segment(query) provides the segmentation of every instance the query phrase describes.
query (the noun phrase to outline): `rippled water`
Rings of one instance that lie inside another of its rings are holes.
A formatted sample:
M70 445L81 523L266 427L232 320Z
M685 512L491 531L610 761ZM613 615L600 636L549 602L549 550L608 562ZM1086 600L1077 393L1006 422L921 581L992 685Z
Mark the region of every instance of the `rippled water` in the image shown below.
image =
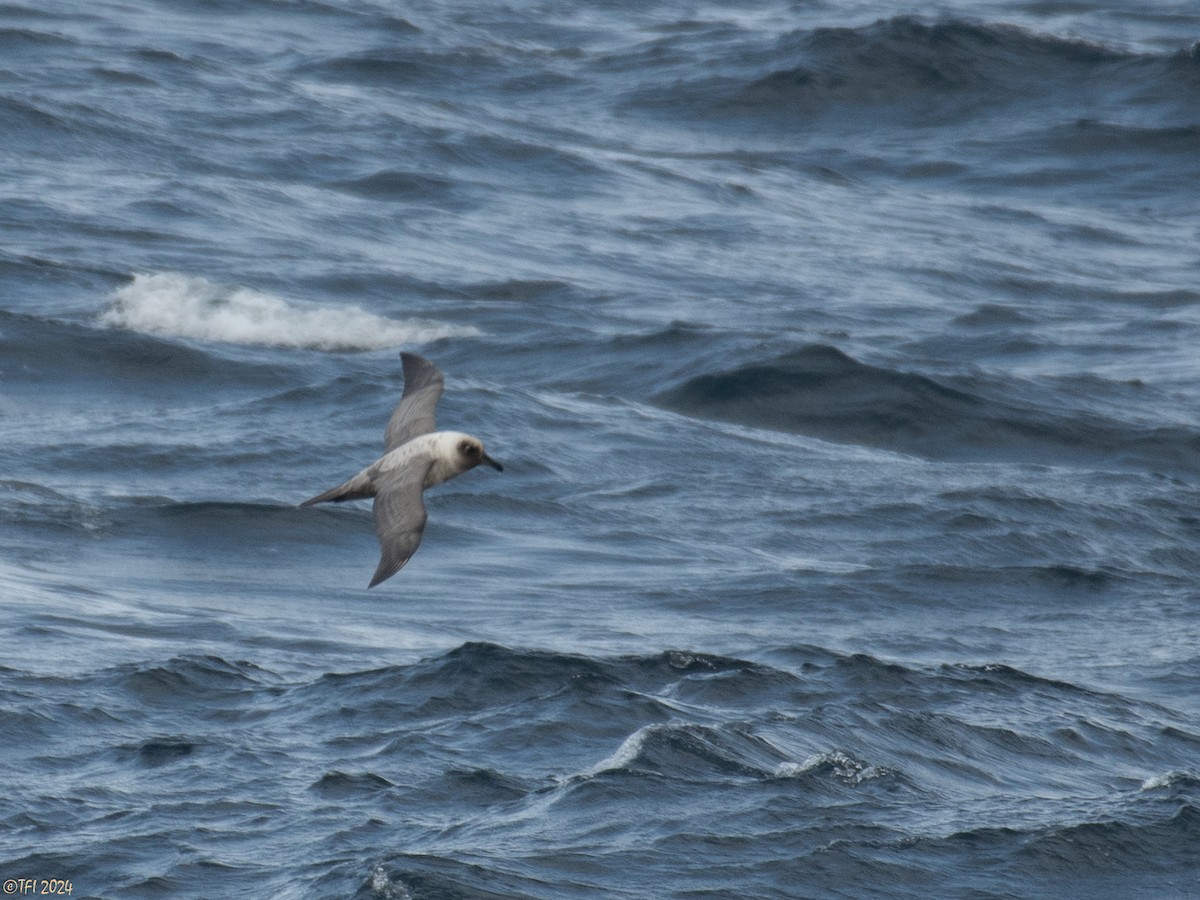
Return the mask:
M70 879L75 897L1200 897L1200 563L1200 256L1200 14L1191 3L695 4L407 4L346 0L57 3L0 3L0 410L0 772L0 879ZM439 423L479 435L506 471L479 470L430 492L426 541L402 573L368 593L377 555L369 506L295 507L375 459L401 386L400 349L432 357L448 376Z

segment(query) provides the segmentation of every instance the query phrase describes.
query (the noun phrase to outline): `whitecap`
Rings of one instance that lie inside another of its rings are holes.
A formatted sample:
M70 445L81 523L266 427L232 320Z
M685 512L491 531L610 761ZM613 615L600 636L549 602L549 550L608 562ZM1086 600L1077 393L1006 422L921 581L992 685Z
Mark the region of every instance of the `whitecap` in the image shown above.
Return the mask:
M1141 786L1142 791L1154 791L1173 787L1178 784L1189 782L1195 777L1189 773L1173 770L1160 775L1151 777L1144 780Z
M853 784L859 784L865 781L885 776L889 771L873 765L869 765L843 752L835 750L830 752L811 755L801 763L785 762L778 765L775 770L774 775L779 778L793 778L802 777L811 773L828 772L839 780Z
M291 302L273 294L235 286L223 286L195 276L166 272L137 274L113 294L111 305L100 317L103 324L153 335L235 343L331 351L376 350L446 338L479 335L478 329L424 320L398 320L378 316L357 306L329 307Z
M390 878L381 865L376 865L372 871L367 883L372 893L372 897L381 898L381 900L412 900L412 894L403 884Z
M784 571L811 572L826 574L850 574L871 569L869 565L843 561L823 559L797 555L771 553L759 550L752 550L753 555L768 561Z
M591 777L605 772L626 769L635 761L642 751L648 736L663 729L661 725L647 725L640 728L624 740L620 747L610 756L582 774L586 777Z

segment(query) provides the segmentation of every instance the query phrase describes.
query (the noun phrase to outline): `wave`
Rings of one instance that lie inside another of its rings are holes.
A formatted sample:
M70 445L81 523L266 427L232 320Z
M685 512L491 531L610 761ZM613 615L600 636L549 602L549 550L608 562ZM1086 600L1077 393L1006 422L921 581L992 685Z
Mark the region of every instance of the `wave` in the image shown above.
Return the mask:
M1200 812L1189 804L1169 818L1146 821L1091 821L1044 828L1028 823L1013 827L991 826L964 829L939 836L881 836L869 841L843 840L831 843L821 851L823 867L842 873L851 872L873 886L892 882L900 886L882 894L864 889L863 896L913 897L952 896L1038 897L1051 895L1074 898L1147 896L1181 898L1194 896L1189 887L1195 883L1196 859L1194 848L1200 824ZM989 871L992 885L1004 881L1004 892L982 891L972 873ZM864 843L873 849L868 862L861 859Z
M509 190L518 183L522 190L554 196L561 201L564 197L584 191L596 190L600 179L607 175L607 170L598 163L596 155L555 145L552 140L538 141L498 134L484 133L457 136L435 142L434 149L438 156L451 166L462 167L464 172L483 171L489 173L489 182L503 180Z
M775 779L790 779L814 785L860 785L866 782L896 775L894 771L869 764L841 750L812 754L799 763L789 758L777 747L745 726L729 725L718 727L693 724L655 724L638 729L623 742L616 752L584 774L590 779L614 773L657 776L678 781L767 781Z
M889 776L895 774L890 770L871 765L844 752L836 751L814 754L801 763L785 763L778 767L775 773L777 777L796 778L832 778L849 785L857 785L870 780Z
M1195 735L1176 740L1160 731L1170 712L997 665L917 667L800 644L771 651L775 665L685 650L597 656L471 642L409 663L314 677L307 668L284 676L232 656L184 655L125 663L69 677L0 670L2 722L37 738L21 745L35 771L56 773L87 800L48 808L64 825L128 813L127 793L99 794L70 774L84 768L122 780L169 779L161 805L129 821L184 842L199 803L215 829L249 829L256 839L287 839L285 806L332 818L350 849L321 896L347 896L344 879L371 876L363 896L552 896L538 868L504 863L513 840L556 838L547 853L593 857L636 821L641 844L680 860L705 858L708 884L770 884L773 871L786 881L800 864L815 877L814 890L907 871L918 882L906 896L928 896L926 880L947 869L963 871L988 861L1027 885L1076 873L1154 872L1159 858L1177 879L1187 872L1187 851L1196 835ZM414 831L420 850L394 851L395 821L430 820L438 831ZM11 818L34 843L49 804L34 797L30 824ZM1095 746L1057 747L1062 724L1071 724ZM465 840L480 849L469 864L455 859ZM300 775L278 789L280 766L291 765ZM660 705L636 707L635 698L652 694Z
M997 101L1025 92L1045 90L1045 76L1057 72L1059 83L1073 73L1093 73L1098 66L1124 61L1126 55L1093 43L1039 34L1017 26L956 21L929 23L910 17L896 17L859 28L823 28L791 34L780 49L806 57L807 65L777 70L747 86L741 98L776 99L782 91L799 100L873 105L890 104L910 98L946 99L962 93L985 95Z
M1011 102L1054 102L1051 114L1079 119L1093 103L1100 85L1106 96L1140 101L1142 106L1163 100L1162 113L1169 114L1168 102L1190 98L1200 79L1194 53L1145 53L1116 48L1084 40L1041 33L1020 26L957 20L932 22L901 15L863 26L798 29L771 43L752 43L758 38L712 35L704 73L681 79L679 66L691 65L687 54L666 52L694 36L674 36L655 45L660 57L679 61L666 67L671 84L656 83L654 90L639 90L631 102L656 108L677 107L705 116L750 117L787 124L836 109L843 113L868 112L874 124L881 118L924 125L949 123L968 116L992 115Z
M1195 873L1197 861L1194 849L1200 836L1200 806L1184 805L1170 818L1147 821L1118 821L1088 822L1046 831L1019 849L1016 855L1033 868L1052 872L1061 871L1063 862L1067 861L1072 868L1089 873L1093 877L1148 869L1162 872Z
M157 665L143 665L131 664L120 667L114 673L117 685L141 702L170 705L193 702L250 699L265 690L272 691L268 684L276 679L271 673L249 662L231 662L215 655L199 656L190 655L177 657Z
M0 27L0 49L9 52L28 50L36 52L43 52L43 48L56 46L71 47L78 46L80 42L76 39L62 34L7 27Z
M490 865L462 860L452 857L414 851L397 855L375 866L353 895L356 900L495 900L508 900L518 897L534 899L565 895L541 878L514 873L510 864L494 862ZM593 891L582 896L594 896L605 893ZM325 896L343 896L347 894L329 894ZM578 882L571 886L578 889Z
M336 716L343 716L344 697L351 694L358 698L356 713L366 720L395 715L399 707L420 720L475 714L499 707L516 707L523 704L548 735L580 728L570 722L588 722L607 737L609 729L668 719L675 704L725 703L733 705L772 695L773 687L795 686L792 675L759 664L706 654L669 651L654 655L599 658L539 650L513 649L489 643L471 642L441 655L412 664L360 672L330 673L298 690L319 709L327 704Z
M732 730L689 724L657 724L641 728L625 740L613 755L600 763L587 774L592 776L615 771L660 775L697 780L728 777L758 779L770 776L786 764L768 743L753 735Z
M417 320L401 321L377 316L356 306L334 308L291 303L278 296L245 288L218 285L199 277L164 272L139 274L113 294L110 307L99 318L103 324L152 335L233 343L328 351L356 351L375 350L454 337L476 336L480 333L474 328Z
M331 800L347 800L362 796L367 796L396 787L392 782L383 777L370 772L353 774L339 771L331 771L326 773L309 787L316 793Z
M98 534L109 525L109 519L101 508L43 485L13 480L0 480L0 522L23 529L34 528L73 533Z
M406 40L402 30L396 33L403 46L376 48L345 55L306 60L295 67L292 72L299 77L313 77L331 81L343 81L358 85L390 87L432 85L440 89L451 83L465 83L490 76L497 81L511 75L503 60L495 53L483 47L461 46L432 50ZM420 34L419 28L407 35L410 39Z
M1191 164L1188 170L1195 170L1194 162L1200 152L1200 125L1194 124L1180 125L1174 124L1158 127L1133 125L1089 119L1082 119L1051 129L1047 136L1047 146L1062 153L1080 157L1121 154L1140 159L1147 154L1159 154L1176 158L1180 164Z
M1165 708L1148 715L1139 701L995 664L945 664L935 668L905 666L860 653L845 654L808 646L782 647L772 653L784 666L679 650L618 656L590 656L472 642L416 662L291 681L253 663L209 655L181 655L163 661L126 664L67 679L62 686L73 701L94 681L142 704L232 703L358 724L381 737L399 722L431 718L443 723L501 710L504 720L490 720L503 729L514 719L539 732L552 722L591 736L591 748L619 736L621 747L590 771L635 770L684 776L701 771L764 778L822 772L853 781L874 776L860 749L793 752L785 747L795 736L776 739L802 724L806 741L834 725L838 734L849 721L861 735L860 747L903 738L910 748L925 744L932 760L959 744L979 755L1000 754L1035 760L1040 768L1053 758L1084 755L1106 760L1117 747L1146 747L1145 765L1154 762L1162 778L1146 776L1145 791L1177 784L1192 790L1197 782L1190 766L1198 739L1192 732L1163 726L1173 715ZM976 722L981 704L1035 708L1044 711L1022 724ZM474 768L457 774L469 781L506 777ZM830 702L853 696L861 701L851 710Z
M77 396L112 390L126 390L135 385L139 393L152 395L192 393L198 383L224 387L280 387L287 381L278 362L269 364L244 358L218 357L213 353L152 335L0 311L0 356L6 365L22 368L22 382L12 385L12 394L18 389L46 398L42 402L61 403L66 395Z
M685 414L798 433L832 441L895 450L935 459L969 459L1067 464L1110 464L1173 471L1200 471L1200 432L1180 426L1146 428L1105 418L1018 405L947 385L927 376L864 364L829 345L811 345L770 361L695 377L657 397L659 403Z
M391 169L385 169L360 178L332 182L330 186L367 199L385 202L399 202L403 203L426 202L443 208L455 202L456 182L450 179L423 173Z
M1145 779L1140 787L1143 792L1161 792L1171 797L1180 796L1188 796L1195 797L1200 803L1200 776L1190 772L1174 770Z
M191 756L200 748L199 744L185 737L176 735L148 739L136 744L126 744L117 748L118 758L133 761L146 768L156 768L166 766Z

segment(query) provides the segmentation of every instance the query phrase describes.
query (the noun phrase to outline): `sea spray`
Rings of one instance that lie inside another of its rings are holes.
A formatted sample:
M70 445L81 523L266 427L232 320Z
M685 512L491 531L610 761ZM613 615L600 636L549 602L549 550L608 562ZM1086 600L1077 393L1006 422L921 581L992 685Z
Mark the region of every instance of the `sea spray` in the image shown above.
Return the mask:
M354 305L334 308L289 301L275 295L243 287L220 285L196 276L167 272L134 274L132 281L113 293L110 307L100 316L103 324L155 335L234 343L333 351L367 351L431 341L446 337L479 335L478 329L416 319L398 320L378 316Z

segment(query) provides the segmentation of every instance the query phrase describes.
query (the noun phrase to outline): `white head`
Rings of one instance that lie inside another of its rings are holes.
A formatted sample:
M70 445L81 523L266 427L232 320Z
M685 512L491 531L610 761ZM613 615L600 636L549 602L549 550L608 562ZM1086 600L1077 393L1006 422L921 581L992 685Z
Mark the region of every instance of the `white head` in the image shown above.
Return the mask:
M432 435L434 447L434 464L425 483L429 486L441 483L473 468L482 463L489 465L499 471L504 470L500 464L488 456L481 441L473 436L458 432L439 432Z
M461 464L461 471L466 471L482 463L489 465L498 471L503 471L503 466L488 456L481 441L471 435L459 434L455 449Z

